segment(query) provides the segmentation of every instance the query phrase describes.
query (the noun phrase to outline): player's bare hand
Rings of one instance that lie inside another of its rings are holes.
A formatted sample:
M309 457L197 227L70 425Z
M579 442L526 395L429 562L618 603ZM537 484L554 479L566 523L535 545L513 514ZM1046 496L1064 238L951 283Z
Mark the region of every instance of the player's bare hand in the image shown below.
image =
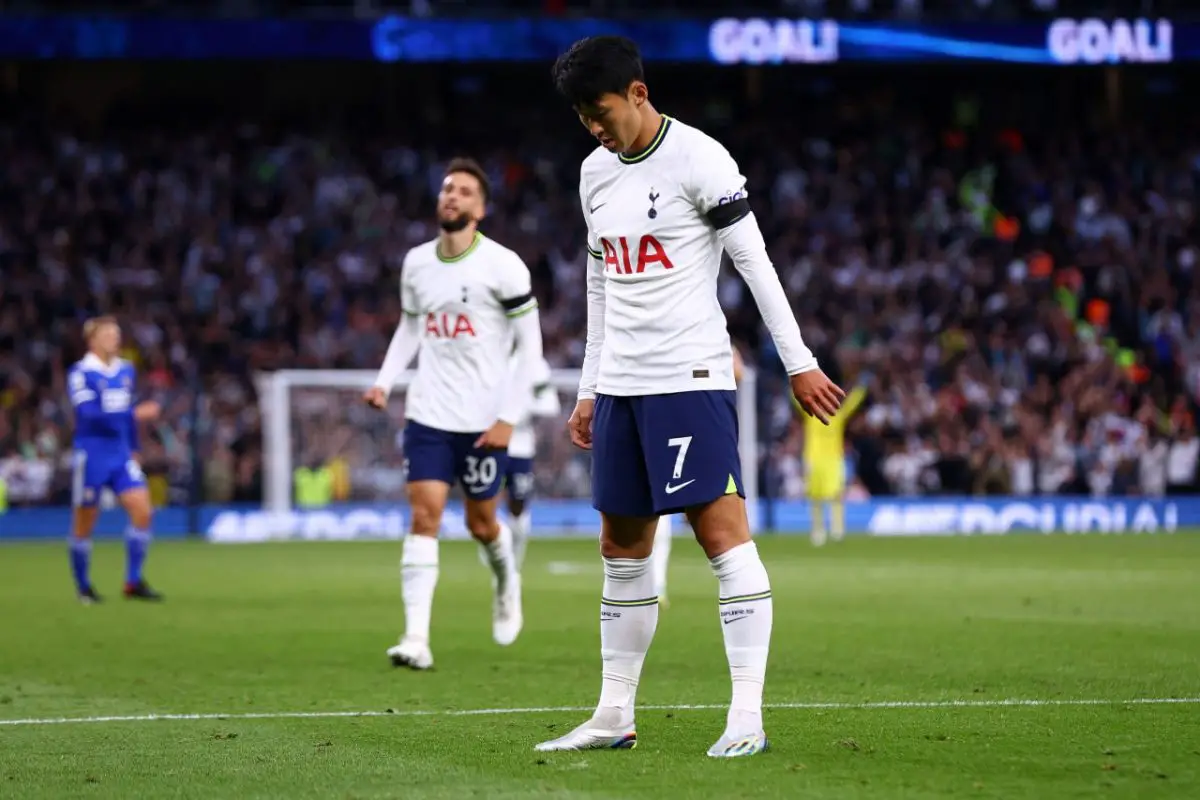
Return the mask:
M503 421L496 421L489 429L479 436L474 445L476 448L491 449L507 449L513 433L513 425Z
M832 382L820 369L816 369L790 376L790 385L794 396L803 410L826 425L834 417L846 395L845 391Z
M594 399L579 399L568 421L568 426L572 443L583 449L592 449L592 426L594 411Z
M369 389L363 394L363 399L366 404L377 409L384 409L387 404L387 398L383 388L375 386Z
M135 419L142 422L151 421L158 418L161 413L161 405L156 401L146 401L137 405L134 412Z

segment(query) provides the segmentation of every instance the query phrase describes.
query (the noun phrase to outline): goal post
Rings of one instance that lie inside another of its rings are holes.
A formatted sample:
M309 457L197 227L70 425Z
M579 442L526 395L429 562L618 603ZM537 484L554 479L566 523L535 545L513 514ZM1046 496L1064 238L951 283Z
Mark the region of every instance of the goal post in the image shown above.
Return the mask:
M378 373L368 370L280 370L256 375L263 438L264 510L270 513L293 511L293 473L301 463L338 458L349 471L353 502L392 505L403 503L403 459L400 435L403 425L403 403L414 371L405 372L393 390L386 413L366 407L360 395L373 384ZM579 370L552 370L551 384L560 394L562 411L558 418L539 419L537 469L541 470L534 504L586 500L591 458L570 444L565 424L574 404L580 376ZM756 373L747 366L738 390L740 456L751 530L759 530Z

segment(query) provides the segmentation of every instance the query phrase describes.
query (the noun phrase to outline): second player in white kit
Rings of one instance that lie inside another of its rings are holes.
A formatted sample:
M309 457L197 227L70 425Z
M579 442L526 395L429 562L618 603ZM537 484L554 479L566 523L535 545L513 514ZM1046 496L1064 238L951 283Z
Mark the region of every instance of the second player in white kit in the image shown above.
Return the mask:
M514 252L485 237L476 228L486 208L487 180L482 168L470 160L455 160L449 164L438 200L439 239L414 247L405 257L401 279L401 296L404 315L374 386L364 399L376 408L385 408L389 392L414 356L419 353L416 375L406 398L403 440L411 521L409 534L404 541L401 571L405 618L405 635L387 652L394 665L426 670L433 664L430 636L432 602L438 576L438 530L451 487L457 483L464 491L466 527L478 542L493 579L493 639L500 645L512 644L522 627L521 583L512 532L497 516L497 505L507 466L507 451L516 426L526 417L533 398L532 377L542 361L541 333L529 270Z

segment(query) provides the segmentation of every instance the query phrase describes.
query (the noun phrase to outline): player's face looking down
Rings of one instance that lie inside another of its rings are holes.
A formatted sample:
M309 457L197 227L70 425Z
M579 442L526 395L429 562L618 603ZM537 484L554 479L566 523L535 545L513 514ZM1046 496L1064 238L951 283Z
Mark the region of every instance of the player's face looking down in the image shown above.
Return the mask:
M638 149L645 127L642 112L647 106L648 94L646 83L634 80L623 94L605 93L592 102L579 105L575 109L583 125L608 151L616 153L625 153Z
M482 188L478 179L466 172L452 172L444 178L437 202L437 212L439 225L444 230L451 233L460 231L483 220L485 209Z

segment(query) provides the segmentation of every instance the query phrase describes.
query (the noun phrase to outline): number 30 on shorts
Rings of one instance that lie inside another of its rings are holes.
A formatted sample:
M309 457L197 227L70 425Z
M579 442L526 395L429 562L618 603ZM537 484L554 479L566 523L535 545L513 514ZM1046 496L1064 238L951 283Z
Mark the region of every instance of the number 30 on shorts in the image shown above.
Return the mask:
M496 480L498 469L496 459L490 455L482 458L474 456L467 456L466 460L467 468L462 480L468 487L488 487Z

